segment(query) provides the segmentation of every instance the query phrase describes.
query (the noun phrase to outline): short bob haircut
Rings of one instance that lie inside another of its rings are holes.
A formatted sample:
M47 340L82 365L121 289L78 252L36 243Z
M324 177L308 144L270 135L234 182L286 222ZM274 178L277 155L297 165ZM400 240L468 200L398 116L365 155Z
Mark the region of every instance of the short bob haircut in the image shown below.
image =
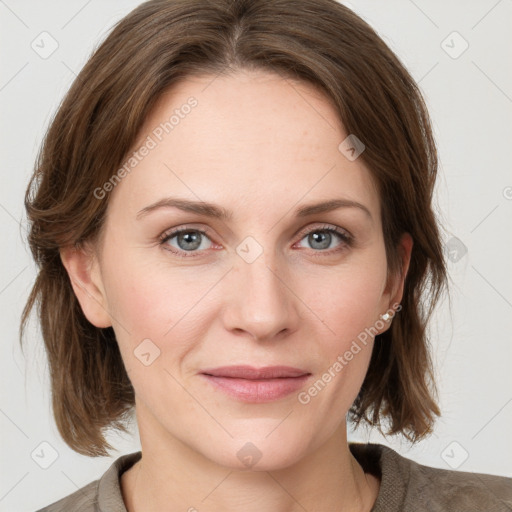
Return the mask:
M43 141L25 197L29 229L28 241L39 271L21 317L20 338L21 347L30 313L36 307L49 362L53 412L61 437L76 452L91 456L106 456L112 447L103 436L109 428L127 432L126 423L133 413L135 393L123 363L113 329L95 327L85 318L60 258L60 248L97 240L105 219L109 195L100 200L94 192L112 177L133 149L143 123L162 94L187 77L211 74L228 76L240 70L260 70L276 73L285 79L312 83L330 100L348 134L355 134L366 146L360 157L370 170L379 192L389 277L401 269L397 247L401 234L409 232L414 242L401 308L386 333L377 335L367 375L348 415L357 426L362 419L385 435L401 434L414 443L433 431L434 415L440 416L426 325L448 282L440 232L432 205L438 158L429 115L420 90L404 66L372 28L348 8L333 0L153 0L141 4L116 24L80 72L54 116ZM382 431L383 419L388 423L388 432Z

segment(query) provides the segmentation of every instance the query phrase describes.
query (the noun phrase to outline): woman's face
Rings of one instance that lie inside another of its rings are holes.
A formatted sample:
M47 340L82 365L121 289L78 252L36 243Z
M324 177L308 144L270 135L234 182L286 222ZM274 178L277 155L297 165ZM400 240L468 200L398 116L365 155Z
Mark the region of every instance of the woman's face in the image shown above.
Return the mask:
M358 393L367 370L373 345L370 327L384 329L380 317L397 299L387 284L387 269L378 194L367 167L351 153L338 149L346 137L332 106L314 87L262 72L244 72L228 77L191 77L162 97L142 130L127 174L110 194L108 212L98 263L92 266L102 304L115 331L127 372L136 392L137 414L141 438L153 439L162 446L181 447L228 467L280 468L292 464L320 447L339 427L344 428L345 416ZM245 365L258 369L274 366L294 367L298 372L258 374L217 368ZM336 201L338 208L310 207ZM186 228L186 234L174 235L173 230Z

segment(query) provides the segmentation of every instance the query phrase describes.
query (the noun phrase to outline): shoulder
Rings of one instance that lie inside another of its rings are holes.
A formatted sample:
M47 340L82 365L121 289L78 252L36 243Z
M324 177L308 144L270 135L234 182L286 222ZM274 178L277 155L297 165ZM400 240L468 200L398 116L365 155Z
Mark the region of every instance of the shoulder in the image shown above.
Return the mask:
M122 496L120 481L121 474L128 469L141 458L141 451L121 456L116 459L102 476L98 479L88 484L69 495L37 511L39 512L126 512Z
M416 462L405 457L388 447L376 444L367 444L355 449L364 452L366 459L373 460L380 471L381 485L376 503L372 512L384 512L402 510L420 512L512 512L512 478L481 473L474 473L429 467Z
M480 473L473 473L429 467L418 463L400 455L394 451L387 456L392 458L390 466L399 469L398 474L402 475L406 483L404 499L404 510L411 510L435 512L449 511L454 512L504 512L512 510L512 479L505 477ZM384 453L391 449L387 448Z
M409 502L423 502L431 511L442 510L471 512L470 511L500 512L512 510L512 479L499 476L480 473L472 473L428 467L411 461L410 465L409 496Z
M98 485L100 480L99 479L90 483L71 494L37 511L38 512L63 512L67 511L80 512L96 512L99 510L98 505Z

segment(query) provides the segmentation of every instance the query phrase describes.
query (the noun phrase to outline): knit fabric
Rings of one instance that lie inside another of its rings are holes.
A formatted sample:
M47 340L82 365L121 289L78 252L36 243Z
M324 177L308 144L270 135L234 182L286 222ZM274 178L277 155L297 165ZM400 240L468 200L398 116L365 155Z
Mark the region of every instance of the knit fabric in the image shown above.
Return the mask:
M473 473L428 467L406 458L387 446L376 444L348 443L351 452L365 471L379 477L381 482L378 496L371 512L512 512L512 478L478 473ZM73 493L36 512L127 512L121 493L120 476L141 458L141 451L124 455L115 460L101 478L90 483Z

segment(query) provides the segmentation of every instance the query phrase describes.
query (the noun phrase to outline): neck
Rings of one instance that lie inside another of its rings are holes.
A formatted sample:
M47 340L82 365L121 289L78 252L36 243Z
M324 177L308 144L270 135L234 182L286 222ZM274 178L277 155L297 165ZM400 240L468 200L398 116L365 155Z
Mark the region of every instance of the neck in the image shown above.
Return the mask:
M144 425L139 424L142 452L141 460L121 476L121 486L127 512L148 512L174 510L223 512L241 509L248 512L266 510L274 512L319 511L330 510L340 512L370 511L377 497L380 481L375 477L365 473L351 453L347 443L345 422L322 446L288 467L269 471L242 470L225 467L207 459L176 439L154 442L159 437Z

